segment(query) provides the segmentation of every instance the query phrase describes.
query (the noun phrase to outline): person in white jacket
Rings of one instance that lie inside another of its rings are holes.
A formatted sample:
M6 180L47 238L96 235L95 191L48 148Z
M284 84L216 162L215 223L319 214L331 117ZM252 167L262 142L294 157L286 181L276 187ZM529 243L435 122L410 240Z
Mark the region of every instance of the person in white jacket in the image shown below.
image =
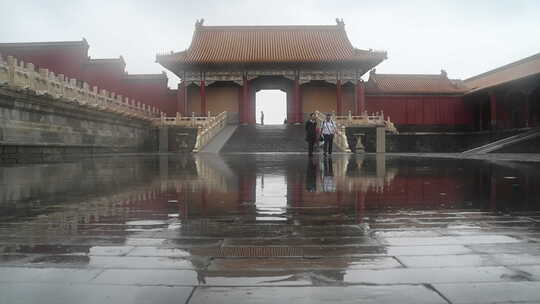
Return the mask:
M333 145L333 141L334 135L336 131L336 125L332 119L331 121L331 114L327 113L329 114L326 114L326 119L322 122L321 126L321 130L324 140L324 145L323 150L325 157L327 154L330 155L332 154Z

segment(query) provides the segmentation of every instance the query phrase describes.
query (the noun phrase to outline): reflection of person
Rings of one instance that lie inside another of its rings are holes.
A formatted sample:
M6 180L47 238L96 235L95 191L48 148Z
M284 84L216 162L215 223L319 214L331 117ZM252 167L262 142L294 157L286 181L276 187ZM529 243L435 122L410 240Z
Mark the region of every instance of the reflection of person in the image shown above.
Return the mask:
M346 169L346 175L349 176L355 176L359 174L360 169L360 165L358 164L356 154L351 154L348 159Z
M313 148L315 143L317 139L317 134L316 130L317 126L317 123L315 119L315 114L311 112L310 117L310 118L305 124L306 137L305 138L308 144L308 153L310 157L313 156Z
M261 125L264 125L264 113L265 112L261 111L260 122L261 120Z
M306 186L306 190L309 192L316 192L316 170L317 172L315 161L311 158L309 158L307 167L306 172L306 181L305 179Z
M322 122L321 126L321 130L324 138L324 145L323 149L324 155L328 155L327 154L331 155L333 147L333 141L334 135L336 131L336 127L335 123L331 120L331 114L326 114L326 119Z
M324 158L323 163L322 187L323 192L335 192L336 189L335 186L332 159L330 158Z
M316 143L314 149L315 152L318 152L321 147L322 149L323 142L324 144L324 139L321 133L321 131L320 126L316 128Z

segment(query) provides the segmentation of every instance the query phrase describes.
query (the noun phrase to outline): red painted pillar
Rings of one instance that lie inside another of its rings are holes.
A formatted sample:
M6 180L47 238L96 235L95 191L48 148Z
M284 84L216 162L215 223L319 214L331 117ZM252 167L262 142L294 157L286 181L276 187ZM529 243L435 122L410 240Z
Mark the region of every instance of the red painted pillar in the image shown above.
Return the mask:
M254 202L256 199L256 187L257 181L255 175L247 174L239 176L239 207L241 208L245 207L245 202Z
M243 113L244 109L243 100L243 85L239 87L238 88L238 123L241 124L243 123Z
M244 123L247 124L249 123L249 111L251 111L251 106L249 103L249 81L245 75L244 77L244 85L242 88L242 96L244 108L243 107L244 117Z
M187 102L186 97L186 88L185 81L181 81L178 85L177 96L177 109L176 111L182 115L186 115L187 110L186 107Z
M490 206L491 210L496 210L497 204L497 181L495 176L493 176L493 168L491 171L492 176L490 178Z
M478 106L478 111L479 115L478 120L479 118L478 128L481 132L483 129L483 106L481 101Z
M336 82L336 98L337 96L336 111L337 115L342 115L343 106L342 93L341 81L338 79Z
M303 183L295 176L292 178L287 180L287 202L292 205L290 206L296 207L300 207L302 204L302 196L303 188L302 190ZM294 174L292 173L288 173L288 175Z
M200 83L200 94L201 112L201 116L206 116L208 111L207 110L206 96L205 87L205 80L201 80Z
M362 221L365 210L365 198L366 194L365 192L360 190L361 191L356 191L356 219L357 223L361 223Z
M298 101L297 106L297 122L302 123L303 121L303 101L302 90L300 84L298 84L297 91L297 103Z
M248 95L249 88L248 90L249 83L246 76L243 76L242 96L241 99L242 99L241 106L240 123L245 124L249 123L248 114L250 108L249 104Z
M494 129L496 128L497 124L497 106L496 97L493 91L489 93L490 103L490 118L491 128Z
M526 96L524 104L523 118L524 120L524 126L527 127L529 126L529 119L530 115L529 110L529 103L530 99L529 96Z
M247 114L248 114L249 120L248 118L249 124L256 124L256 115L255 110L256 112L255 98L255 94L256 94L252 89L252 88L248 86L247 96L248 96L247 102L248 104L248 108L249 110Z
M357 80L355 87L356 91L356 111L355 115L360 115L366 110L365 105L365 89L364 82L361 80Z
M301 117L300 119L301 113L301 105L300 98L299 81L297 77L294 81L293 94L293 119L292 123L300 123L301 121Z
M202 215L204 216L208 215L207 214L208 205L207 207L208 200L208 190L204 187L201 192L201 203Z

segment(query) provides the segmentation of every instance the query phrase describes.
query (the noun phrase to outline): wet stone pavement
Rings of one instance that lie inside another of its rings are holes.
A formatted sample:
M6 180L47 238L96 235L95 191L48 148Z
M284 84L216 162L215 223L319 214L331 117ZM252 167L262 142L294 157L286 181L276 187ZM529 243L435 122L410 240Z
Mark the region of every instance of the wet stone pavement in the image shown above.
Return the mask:
M301 154L200 155L178 156L118 156L49 164L5 165L0 168L0 303L326 303L540 303L540 163L470 160L336 155L329 159L316 157L312 160Z

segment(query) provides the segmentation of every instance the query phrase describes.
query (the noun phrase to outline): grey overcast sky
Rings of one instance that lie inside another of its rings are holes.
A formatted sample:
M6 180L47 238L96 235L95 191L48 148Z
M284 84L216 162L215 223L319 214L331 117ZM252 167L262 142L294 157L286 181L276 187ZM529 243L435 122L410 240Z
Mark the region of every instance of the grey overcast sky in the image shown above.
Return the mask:
M283 1L279 0L265 1L232 0L222 1L174 1L156 0L150 1L94 0L90 1L20 0L0 0L0 42L54 41L87 39L90 45L90 55L95 58L125 57L129 73L158 73L165 69L154 62L156 53L173 50L178 51L188 47L192 36L196 19L204 17L206 25L278 25L335 24L335 17L343 18L350 41L356 48L384 50L388 51L388 59L377 67L379 73L438 73L445 68L451 78L467 78L496 67L540 52L540 0L457 0L439 1L435 0L383 1L364 0L318 1ZM173 85L177 80L171 79Z

